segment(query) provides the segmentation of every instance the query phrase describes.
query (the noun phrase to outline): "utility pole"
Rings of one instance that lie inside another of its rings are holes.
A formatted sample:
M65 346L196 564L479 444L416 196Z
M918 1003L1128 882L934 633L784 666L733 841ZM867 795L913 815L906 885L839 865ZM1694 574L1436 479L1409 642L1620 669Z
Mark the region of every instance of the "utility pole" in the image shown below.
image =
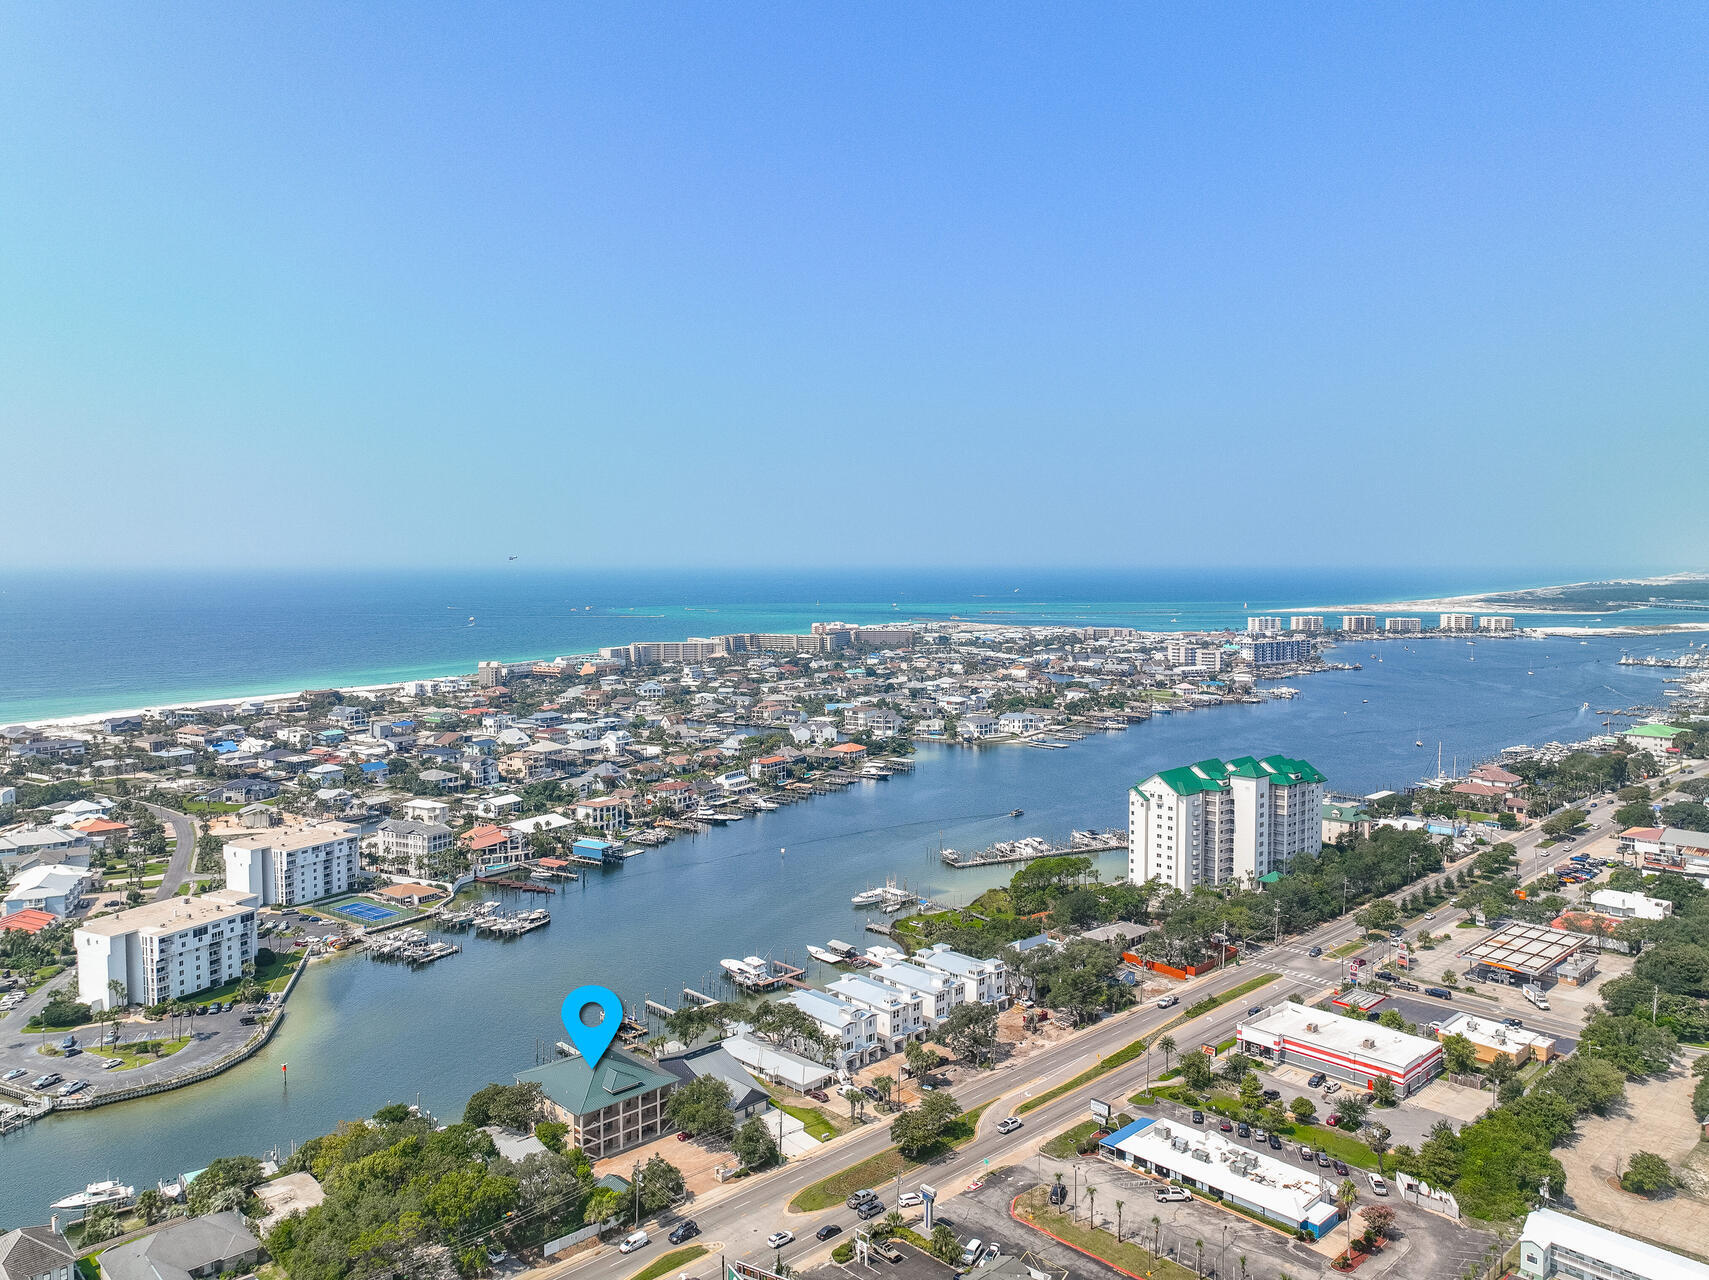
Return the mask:
M633 1164L633 1172L632 1191L635 1209L634 1216L634 1225L638 1230L639 1224L639 1214L641 1199L641 1167L637 1156Z

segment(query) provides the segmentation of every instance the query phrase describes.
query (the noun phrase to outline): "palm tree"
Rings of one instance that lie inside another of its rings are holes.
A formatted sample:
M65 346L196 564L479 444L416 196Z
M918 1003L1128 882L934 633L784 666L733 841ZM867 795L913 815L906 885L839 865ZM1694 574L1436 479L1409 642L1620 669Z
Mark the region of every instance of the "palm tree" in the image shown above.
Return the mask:
M1150 1219L1153 1230L1153 1253L1156 1253L1160 1247L1160 1218L1154 1214Z
M1349 1177L1342 1181L1336 1195L1336 1202L1347 1223L1347 1253L1351 1254L1353 1225L1352 1208L1358 1197L1357 1187Z
M1085 1189L1085 1194L1088 1200L1088 1225L1095 1228L1095 1205L1096 1187L1089 1183Z
M153 1225L164 1215L167 1205L166 1197L156 1188L147 1188L137 1196L136 1209L143 1217L146 1225Z
M1165 1058L1165 1071L1169 1070L1171 1058L1177 1052L1177 1046L1173 1037L1166 1035L1158 1041L1157 1047L1163 1054Z
M883 1101L888 1106L897 1082L893 1078L886 1075L875 1078L873 1084L880 1094Z
M1202 1264L1204 1243L1202 1239L1196 1239L1195 1244L1197 1252L1196 1273L1201 1276L1203 1275L1203 1268Z
M1124 1202L1120 1199L1114 1201L1117 1217L1116 1241L1120 1244L1122 1236L1122 1211Z

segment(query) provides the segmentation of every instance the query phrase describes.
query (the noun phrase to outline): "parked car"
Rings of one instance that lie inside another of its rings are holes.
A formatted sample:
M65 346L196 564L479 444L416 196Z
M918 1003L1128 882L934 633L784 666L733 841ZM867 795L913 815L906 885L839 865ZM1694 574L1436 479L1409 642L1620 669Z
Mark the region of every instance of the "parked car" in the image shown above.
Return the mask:
M59 1073L50 1072L32 1081L31 1088L38 1091L46 1089L60 1082L63 1078Z
M841 1233L842 1227L835 1223L827 1223L816 1231L816 1238L821 1241L828 1240Z
M1236 1133L1239 1138L1247 1138L1251 1136L1251 1127L1243 1121L1236 1124Z
M964 1246L961 1256L961 1266L970 1267L980 1254L983 1242L977 1238L973 1238Z
M777 1250L793 1242L795 1238L793 1231L785 1229L772 1233L767 1239L767 1247Z
M1367 1176L1371 1188L1375 1195L1382 1197L1389 1195L1388 1185L1382 1177L1376 1174L1372 1174Z
M694 1219L685 1219L674 1228L668 1235L669 1242L673 1244L680 1244L700 1234L700 1229Z
M1316 1088L1324 1084L1327 1079L1326 1073L1319 1072L1312 1075L1308 1080L1308 1087Z
M1254 1140L1261 1143L1267 1141L1268 1133L1263 1127L1254 1127L1252 1130L1252 1136Z
M1432 997L1445 1000L1452 1000L1453 997L1452 992L1445 988L1436 986L1423 988L1423 993Z
M921 1205L923 1201L923 1195L917 1191L902 1192L898 1197L898 1207L911 1207Z
M650 1237L644 1229L636 1231L625 1237L619 1246L620 1252L626 1254L634 1252L648 1244Z
M1326 1168L1330 1167L1330 1159L1326 1152L1320 1150L1315 1153L1315 1160L1318 1166Z
M1350 1171L1349 1167L1346 1163L1339 1159L1331 1159L1331 1166L1338 1175L1345 1177L1349 1175Z
M506 1250L496 1245L489 1245L486 1249L486 1256L490 1265L497 1265L503 1263L509 1256Z
M1262 1092L1262 1096L1268 1101L1279 1101L1281 1094L1279 1090L1273 1089L1267 1089Z
M1269 1147L1274 1150L1281 1150L1283 1146L1281 1139L1277 1134L1272 1133L1268 1135L1267 1143Z
M1340 1091L1343 1087L1340 1081L1330 1081L1324 1086L1323 1093L1326 1096L1330 1096Z
M3 1075L0 1075L0 1081L11 1081L19 1078L27 1074L26 1069L20 1067L12 1069Z
M1202 1110L1194 1109L1191 1114L1193 1124L1202 1125L1204 1122L1204 1114Z
M873 1101L882 1101L882 1094L874 1086L868 1085L864 1085L860 1087L860 1092Z
M807 1091L804 1096L819 1102L824 1103L830 1102L828 1092L818 1089Z
M1066 1202L1069 1189L1066 1185L1058 1183L1052 1186L1050 1190L1049 1200L1052 1205L1060 1205Z
M60 1097L69 1097L88 1087L88 1082L84 1080L74 1080L61 1087L58 1091Z
M1158 1189L1155 1194L1156 1200L1160 1202L1183 1202L1192 1200L1191 1193L1185 1188L1178 1186L1169 1186Z
M1223 1132L1231 1132L1233 1129L1233 1123L1229 1120L1225 1118L1219 1121L1219 1129Z
M1330 1127L1339 1127L1341 1116L1337 1113L1331 1113L1326 1120L1326 1124Z

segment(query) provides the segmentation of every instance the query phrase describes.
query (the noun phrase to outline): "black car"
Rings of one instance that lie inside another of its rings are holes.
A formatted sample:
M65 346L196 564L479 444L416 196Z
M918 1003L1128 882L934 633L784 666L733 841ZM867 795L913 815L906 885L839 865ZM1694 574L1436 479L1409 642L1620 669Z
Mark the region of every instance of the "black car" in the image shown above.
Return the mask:
M1349 1166L1339 1159L1332 1159L1330 1162L1331 1166L1337 1174L1344 1177L1350 1174Z
M1264 1012L1264 1006L1252 1006L1246 1011L1247 1017L1255 1017Z
M1244 1139L1250 1137L1250 1126L1245 1122L1239 1122L1236 1127L1236 1132L1237 1136Z
M1452 1000L1452 994L1447 988L1431 986L1423 988L1423 993L1432 997L1445 1000Z
M1324 953L1321 947L1314 946L1308 950L1307 954L1311 957L1319 957Z
M1192 1123L1202 1125L1204 1122L1204 1114L1202 1110L1194 1109L1191 1114Z
M1280 1150L1283 1144L1281 1138L1275 1133L1268 1134L1268 1145L1275 1150Z
M1315 1088L1322 1086L1326 1082L1327 1078L1325 1073L1320 1072L1312 1075L1308 1080L1308 1087Z
M842 1227L835 1223L829 1223L819 1228L816 1234L816 1238L821 1241L827 1240L841 1233Z
M868 1220L885 1212L885 1207L882 1201L875 1199L862 1203L856 1211L858 1217L863 1220Z
M1279 1090L1275 1089L1268 1089L1263 1091L1262 1096L1268 1101L1279 1101L1281 1094Z
M691 1219L687 1219L678 1224L668 1235L669 1242L673 1244L680 1244L700 1234L700 1229L695 1221Z
M1050 1190L1049 1200L1052 1205L1060 1205L1066 1202L1069 1188L1065 1185L1059 1183L1052 1186Z

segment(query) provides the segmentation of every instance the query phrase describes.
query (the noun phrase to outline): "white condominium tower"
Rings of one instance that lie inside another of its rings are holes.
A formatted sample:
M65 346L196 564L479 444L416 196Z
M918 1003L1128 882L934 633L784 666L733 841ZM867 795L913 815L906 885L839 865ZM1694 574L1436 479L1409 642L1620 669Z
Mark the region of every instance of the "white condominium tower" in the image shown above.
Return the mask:
M1156 773L1129 790L1129 877L1135 884L1155 879L1187 892L1197 885L1240 881L1250 885L1273 873L1285 873L1294 855L1321 848L1320 812L1325 779L1310 763L1274 755L1263 759L1209 760Z

